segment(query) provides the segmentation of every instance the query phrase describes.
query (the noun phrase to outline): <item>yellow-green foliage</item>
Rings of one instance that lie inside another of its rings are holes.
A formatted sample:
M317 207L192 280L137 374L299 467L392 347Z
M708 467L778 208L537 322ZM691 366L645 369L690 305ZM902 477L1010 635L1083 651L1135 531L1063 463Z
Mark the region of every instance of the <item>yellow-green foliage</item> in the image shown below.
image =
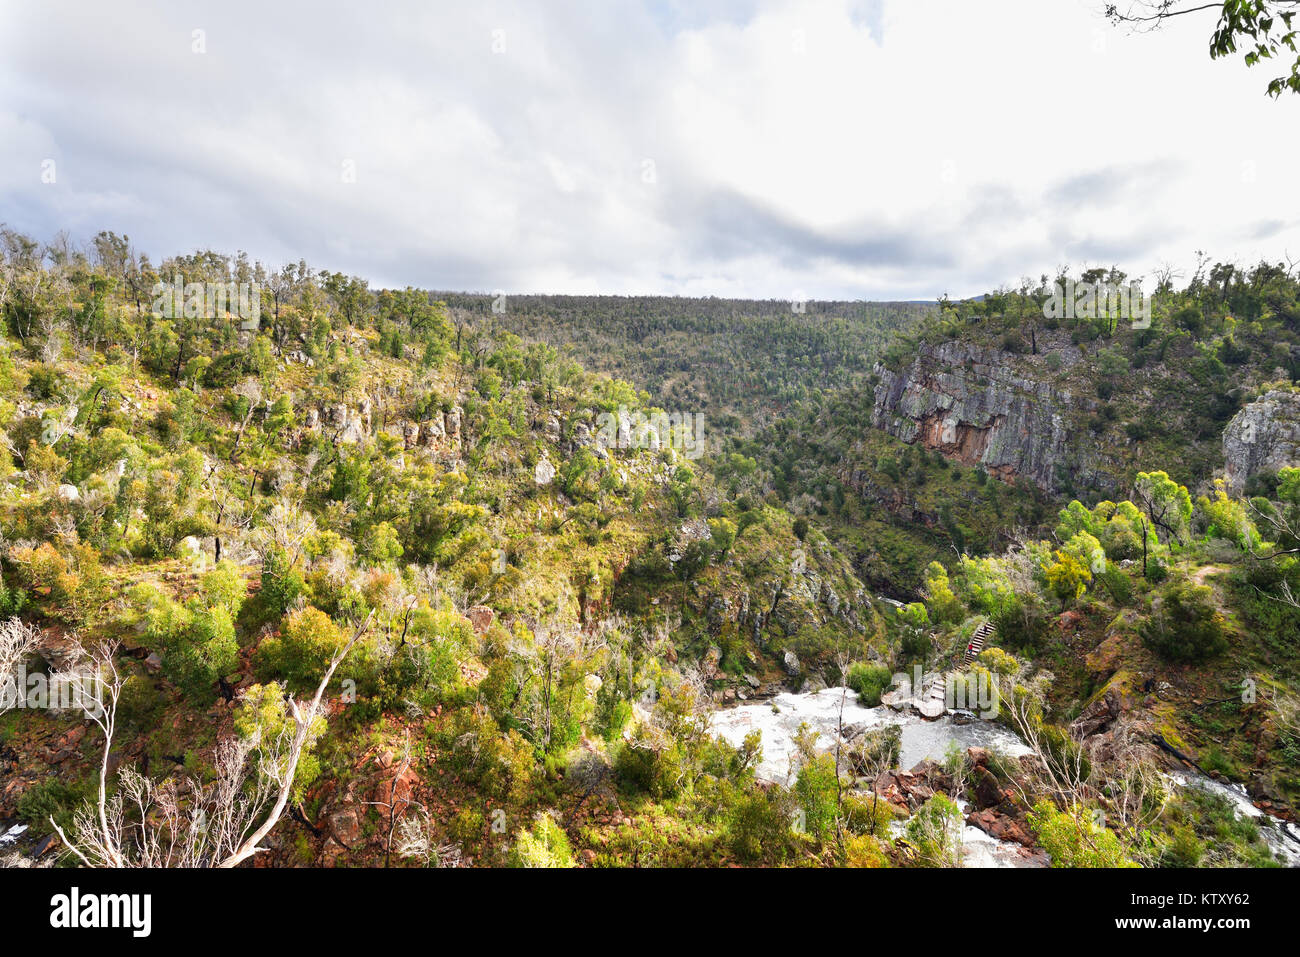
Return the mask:
M1012 655L997 647L986 647L978 657L977 661L991 672L1001 675L1010 676L1018 674L1021 668L1021 663Z
M522 829L518 832L508 858L510 866L521 868L567 868L575 865L567 836L550 813L542 813L537 818L532 828L528 830Z
M1197 507L1205 522L1207 536L1211 538L1222 538L1233 542L1244 550L1257 549L1262 543L1260 533L1241 502L1229 497L1225 489L1225 483L1220 479L1215 481L1215 487L1212 496L1201 496L1197 501Z
M1182 540L1187 530L1193 508L1188 488L1175 482L1163 470L1149 473L1138 472L1135 489L1144 509L1152 518L1152 522L1162 528L1175 540Z
M1054 552L1055 562L1045 569L1046 580L1053 593L1064 602L1076 600L1083 595L1092 579L1091 570L1074 555L1058 549Z
M1062 550L1073 557L1088 569L1091 575L1100 575L1105 572L1107 565L1105 551L1097 538L1085 531L1076 533L1067 541Z
M538 770L533 749L518 731L513 729L503 733L486 709L477 707L458 711L453 725L451 756L454 766L468 777L488 798L516 805L522 805L529 799Z
M929 564L925 570L925 583L924 588L927 608L931 619L938 623L954 623L961 620L964 615L964 607L951 588L947 571L942 564L936 561Z
M856 835L867 835L884 836L888 834L888 825L898 818L898 813L888 801L872 794L865 797L850 794L844 797L842 809L845 827Z
M288 771L288 743L296 733L296 724L289 710L283 686L272 683L265 685L253 685L241 694L233 726L240 737L256 743L252 758L260 773L279 781ZM296 803L302 800L307 789L320 774L320 765L313 752L314 745L327 728L324 715L317 715L309 724L293 780L291 799Z
M1130 501L1112 502L1103 500L1090 511L1078 501L1072 501L1060 514L1060 523L1055 531L1060 540L1068 540L1081 533L1086 533L1100 543L1107 558L1117 561L1141 557L1143 548L1143 528L1146 528L1148 555L1161 548L1155 532L1139 507ZM1090 558L1085 564L1093 565Z
M924 866L935 867L959 867L961 858L961 835L964 824L962 815L956 803L945 794L937 793L928 800L907 824L908 840L916 850L919 862Z
M78 542L59 550L47 541L33 547L17 547L10 551L9 558L17 566L19 579L32 593L36 603L45 605L50 615L73 625L87 625L96 622L109 597L109 584L94 547Z
M1138 630L1146 643L1164 657L1178 662L1197 662L1224 652L1228 647L1228 632L1226 620L1216 606L1213 591L1207 586L1197 586L1189 581L1176 581L1166 587L1152 599L1150 615L1141 622Z
M1108 868L1130 868L1140 866L1128 858L1123 845L1115 833L1097 825L1089 808L1077 806L1068 811L1060 810L1049 801L1043 800L1035 804L1028 816L1028 821L1039 843L1050 855L1053 867Z
M256 651L255 663L258 674L264 680L286 680L297 688L306 689L319 683L334 656L340 651L346 640L341 630L328 615L316 608L308 606L290 615L279 632L263 640Z
M974 607L987 613L996 609L1000 603L1012 597L1015 593L1006 571L1004 559L996 556L974 558L963 555L961 561L960 574L965 590L965 598Z
M884 843L880 839L870 835L852 835L845 843L845 866L852 868L884 868L892 866Z

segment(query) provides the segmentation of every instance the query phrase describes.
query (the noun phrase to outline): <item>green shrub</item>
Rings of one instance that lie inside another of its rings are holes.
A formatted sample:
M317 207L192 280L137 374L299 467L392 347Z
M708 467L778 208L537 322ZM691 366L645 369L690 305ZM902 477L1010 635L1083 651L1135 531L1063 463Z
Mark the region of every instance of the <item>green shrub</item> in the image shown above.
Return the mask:
M1228 647L1226 621L1215 605L1212 590L1206 586L1196 586L1184 580L1171 585L1153 600L1151 614L1140 623L1139 631L1145 643L1164 658L1177 662L1198 662L1223 653Z
M242 599L242 579L235 585L218 570L205 577L203 590L184 606L173 600L156 585L146 583L132 588L129 594L132 607L127 617L143 626L145 643L161 652L163 675L188 696L197 700L209 699L214 696L218 679L237 670L239 650L232 618Z
M745 791L731 807L727 816L727 844L731 852L742 862L752 864L761 862L778 863L784 860L790 848L791 803L787 792L780 788L773 788L769 791L753 790Z
M1193 868L1199 866L1204 852L1204 846L1191 828L1185 825L1176 825L1170 828L1170 839L1165 848L1160 862L1162 866L1177 868Z
M907 838L916 850L921 864L931 867L959 867L961 863L961 837L964 823L962 814L956 803L941 792L929 798L907 825Z
M888 826L896 818L897 813L889 802L873 794L864 798L852 795L845 795L842 810L846 828L854 834L884 836L888 834Z
M1040 800L1029 813L1028 821L1039 843L1050 855L1053 867L1106 868L1129 868L1139 866L1127 858L1123 845L1115 833L1095 824L1088 808L1078 807L1069 812L1059 810L1047 800Z
M197 609L192 613L191 626L174 640L163 654L164 672L185 694L198 698L213 693L219 678L237 670L239 650L232 619L228 610L219 604L203 609Z
M798 773L794 790L798 800L806 833L822 842L829 837L834 827L837 810L837 782L834 757L830 755L819 755L804 763Z
M508 856L508 866L519 868L567 868L575 865L567 836L549 812L538 816L531 830L520 830Z
M72 832L72 820L74 812L91 797L92 787L90 780L69 783L48 776L22 793L18 800L17 811L20 818L29 824L34 837L53 833L51 818L67 833Z
M658 739L643 728L638 728L633 734L631 740L624 741L616 752L614 764L616 776L621 784L649 794L658 799L672 798L679 790L683 763L683 755L678 745Z
M1098 579L1109 593L1116 604L1122 607L1131 604L1133 599L1133 585L1127 574L1119 568L1113 566L1109 566L1098 575Z
M328 615L318 609L309 606L290 615L279 632L263 640L254 654L255 670L260 681L283 680L299 690L316 687L332 659L344 645L345 639L341 631Z
M889 668L858 662L850 667L846 678L848 687L857 693L862 704L869 707L874 707L879 705L883 693L889 689L892 683L892 673Z
M1000 601L990 617L1000 643L1012 649L1039 649L1045 641L1048 629L1048 621L1045 611L1039 602L1031 602L1014 595Z
M6 586L2 577L0 577L0 617L7 618L20 615L27 604L28 597L26 592L18 588L11 589Z
M295 601L303 589L304 583L301 573L290 565L290 558L282 548L272 548L265 557L262 568L260 596L268 612L275 618L281 617Z
M845 850L845 866L852 868L885 868L891 865L887 850L887 845L880 839L870 835L854 835L847 840Z

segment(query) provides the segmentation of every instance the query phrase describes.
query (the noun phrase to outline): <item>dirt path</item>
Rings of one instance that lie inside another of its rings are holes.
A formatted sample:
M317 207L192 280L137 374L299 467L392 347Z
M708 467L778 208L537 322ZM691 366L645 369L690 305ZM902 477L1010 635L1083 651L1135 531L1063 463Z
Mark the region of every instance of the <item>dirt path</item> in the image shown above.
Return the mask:
M1191 579L1197 586L1206 585L1205 579L1208 575L1231 571L1227 566L1208 565L1200 568L1191 576Z

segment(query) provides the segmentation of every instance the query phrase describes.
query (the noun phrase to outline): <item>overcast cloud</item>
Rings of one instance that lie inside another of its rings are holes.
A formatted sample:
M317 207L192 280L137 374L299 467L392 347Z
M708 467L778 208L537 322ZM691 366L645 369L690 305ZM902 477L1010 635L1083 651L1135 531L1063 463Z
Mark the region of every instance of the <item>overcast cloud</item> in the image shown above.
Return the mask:
M0 3L0 222L47 239L62 228L84 241L101 228L124 233L153 257L205 247L364 275L375 284L509 292L644 293L790 298L927 298L973 294L1068 263L1118 264L1140 274L1164 262L1189 265L1195 249L1242 262L1300 254L1300 97L1275 102L1263 95L1269 68L1208 59L1210 20L1190 18L1155 35L1130 36L1107 25L1095 0L874 0L682 2L280 3L268 2ZM45 161L54 160L55 182L41 182Z

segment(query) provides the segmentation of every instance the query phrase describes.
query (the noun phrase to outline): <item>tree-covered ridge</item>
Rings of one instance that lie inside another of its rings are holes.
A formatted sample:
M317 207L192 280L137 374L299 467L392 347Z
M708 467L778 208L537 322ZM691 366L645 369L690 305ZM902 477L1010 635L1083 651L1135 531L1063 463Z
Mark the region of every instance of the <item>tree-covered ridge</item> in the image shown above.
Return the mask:
M634 381L662 408L702 411L722 434L747 433L812 396L846 386L867 374L893 336L910 329L935 309L931 303L799 302L641 296L500 296L439 293L454 317L510 331L530 341L541 341L570 353L587 367Z
M942 303L938 314L911 337L907 335L892 343L883 362L895 369L922 345L957 339L999 349L1008 365L1085 399L1088 413L1072 424L1086 430L1088 440L1110 450L1131 446L1133 455L1117 455L1114 473L1102 484L1076 491L1113 492L1122 487L1134 463L1143 468L1164 460L1181 481L1192 485L1208 481L1221 462L1220 442L1224 425L1243 406L1264 392L1271 383L1300 379L1300 279L1287 264L1261 263L1249 269L1230 263L1211 263L1203 255L1192 277L1181 289L1168 271L1146 282L1151 305L1149 321L1117 315L1115 310L1075 309L1072 316L1051 316L1054 290L1071 282L1120 287L1134 280L1119 269L1087 269L1075 278L1067 272L995 291L978 300Z
M1128 495L1136 471L1166 470L1181 483L1202 491L1224 467L1223 429L1242 408L1274 388L1286 388L1300 373L1300 281L1286 265L1262 264L1252 269L1204 262L1182 289L1169 274L1146 284L1152 301L1149 326L1109 314L1048 317L1053 289L1068 282L1125 285L1131 278L1112 268L1029 281L972 300L942 301L937 313L890 344L876 373L857 387L808 401L737 450L757 458L781 502L797 513L819 517L833 538L853 554L861 576L877 585L890 578L909 589L918 586L917 569L937 557L1001 549L1010 530L1045 531L1054 501L1062 504L1072 495L1097 499ZM880 402L881 376L923 373L933 368L975 395L1023 382L1058 398L1049 406L1038 394L1025 394L1024 404L1058 417L1065 440L1046 489L1019 475L991 481L982 466L945 461L946 452L921 439L909 445L870 426ZM949 343L995 367L998 380L928 358ZM1254 477L1249 491L1268 491L1269 475Z

